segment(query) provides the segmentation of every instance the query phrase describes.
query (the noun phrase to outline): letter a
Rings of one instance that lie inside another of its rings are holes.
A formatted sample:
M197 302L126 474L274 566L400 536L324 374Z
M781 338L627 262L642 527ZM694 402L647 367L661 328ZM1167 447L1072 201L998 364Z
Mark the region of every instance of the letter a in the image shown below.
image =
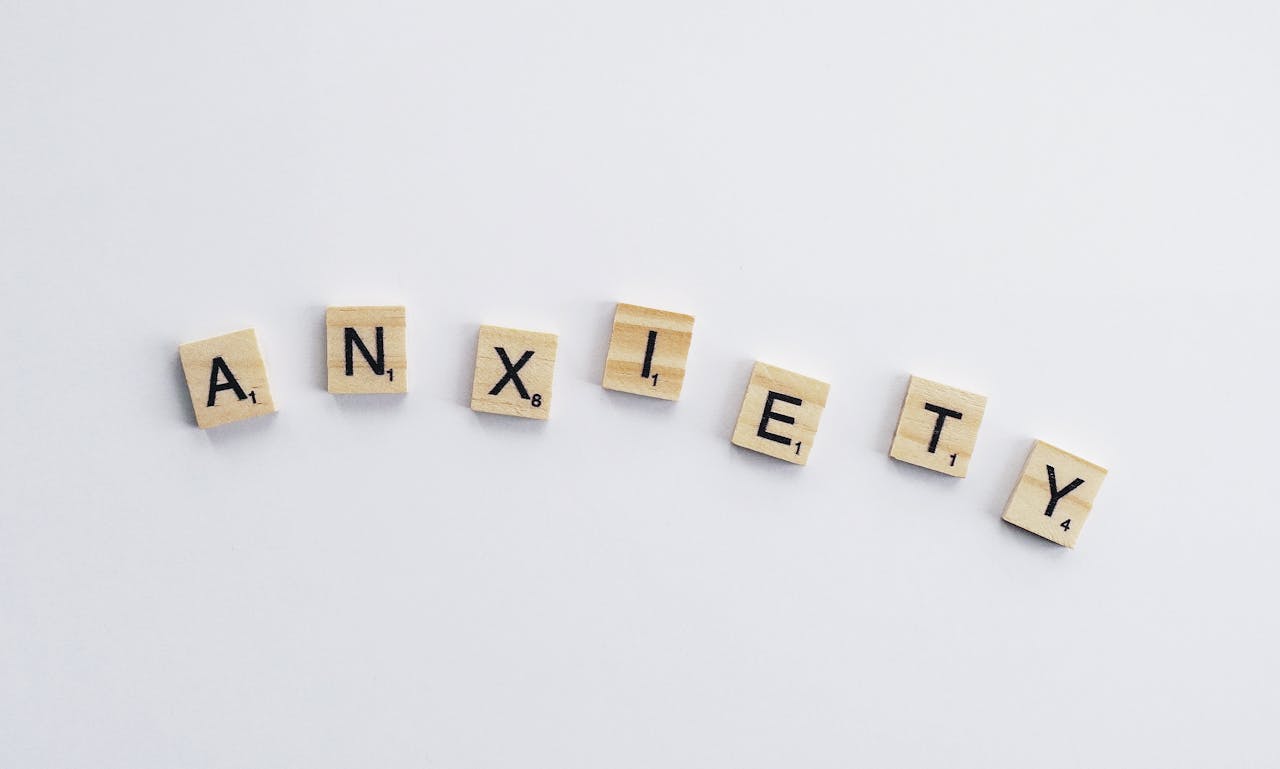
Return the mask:
M222 357L218 356L213 358L211 363L210 382L207 403L208 408L216 405L217 393L223 390L233 390L239 400L244 400L248 398ZM219 384L220 373L227 381Z

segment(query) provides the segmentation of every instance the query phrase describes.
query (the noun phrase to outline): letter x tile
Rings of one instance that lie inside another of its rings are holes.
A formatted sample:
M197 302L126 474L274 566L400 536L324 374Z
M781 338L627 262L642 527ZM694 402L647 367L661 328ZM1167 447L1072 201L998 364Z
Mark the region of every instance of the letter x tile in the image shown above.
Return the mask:
M557 343L557 335L482 325L479 331L471 408L476 411L545 420L549 417Z

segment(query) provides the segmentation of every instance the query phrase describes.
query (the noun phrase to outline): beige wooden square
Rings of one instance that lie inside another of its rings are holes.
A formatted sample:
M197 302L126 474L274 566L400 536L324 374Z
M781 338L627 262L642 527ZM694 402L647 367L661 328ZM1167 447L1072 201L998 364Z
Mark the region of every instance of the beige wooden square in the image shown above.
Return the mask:
M407 391L407 375L405 329L405 308L401 306L350 306L326 308L326 332L328 387L329 393L403 393Z
M481 325L479 332L471 408L476 411L545 420L549 417L557 343L557 335Z
M890 451L890 457L956 477L965 478L987 402L986 397L918 377L912 375Z
M1006 506L1003 516L1004 520L1064 546L1073 548L1090 513L1093 502L1107 473L1105 469L1044 442L1035 441L1018 482Z
M265 365L254 329L248 329L225 335L180 345L179 352L198 427L207 428L271 413L276 411L270 392Z
M789 371L758 362L753 368L732 440L735 445L800 465L807 464L821 415L829 394L829 384Z
M613 329L602 384L603 388L668 400L678 400L682 388L694 322L693 316L619 303L616 310Z

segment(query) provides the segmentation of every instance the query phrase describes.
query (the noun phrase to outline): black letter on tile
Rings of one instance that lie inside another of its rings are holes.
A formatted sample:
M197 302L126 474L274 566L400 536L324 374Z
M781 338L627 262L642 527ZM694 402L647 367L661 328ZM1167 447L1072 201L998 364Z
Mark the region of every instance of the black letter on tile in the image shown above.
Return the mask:
M641 375L642 378L647 379L652 376L651 369L652 360L655 352L657 338L658 334L656 330L648 330L647 345Z
M358 347L360 352L375 374L379 376L385 375L384 338L383 327L379 326L375 328L375 342L376 356L372 355L353 327L344 327L345 363L345 374L353 377L354 369L354 355L353 346Z
M926 402L923 409L938 414L928 448L928 453L936 453L936 449L939 442L944 423L947 418L951 418L962 419L962 413Z
M494 348L505 368L505 374L489 392L489 395L498 395L509 381L513 383L522 399L529 400L530 396L517 372L533 357L535 351L525 351L519 360L513 366L504 348L500 347Z
M209 391L207 401L207 407L215 407L217 393L223 390L233 390L239 400L244 400L248 398L222 357L220 356L212 358ZM218 382L220 372L227 381L223 383Z
M1051 497L1045 511L1045 516L1052 516L1059 500L1080 486L1084 483L1084 479L1076 478L1060 491L1057 489L1055 469L1053 466L1046 465L1048 476L1048 482Z
M765 403L757 434L760 437L790 446L793 442L789 438L768 432L768 423L773 420L788 424L795 424L795 418L784 414L777 413L772 410L775 400L798 406L802 405L802 400L785 394L769 391Z

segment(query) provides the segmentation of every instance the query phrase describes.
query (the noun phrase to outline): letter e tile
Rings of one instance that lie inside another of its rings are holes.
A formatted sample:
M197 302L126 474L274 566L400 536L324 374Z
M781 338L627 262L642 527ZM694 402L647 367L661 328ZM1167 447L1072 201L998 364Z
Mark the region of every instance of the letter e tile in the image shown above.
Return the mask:
M735 445L800 465L807 463L822 412L827 402L830 387L827 383L757 361L753 369L731 441Z

